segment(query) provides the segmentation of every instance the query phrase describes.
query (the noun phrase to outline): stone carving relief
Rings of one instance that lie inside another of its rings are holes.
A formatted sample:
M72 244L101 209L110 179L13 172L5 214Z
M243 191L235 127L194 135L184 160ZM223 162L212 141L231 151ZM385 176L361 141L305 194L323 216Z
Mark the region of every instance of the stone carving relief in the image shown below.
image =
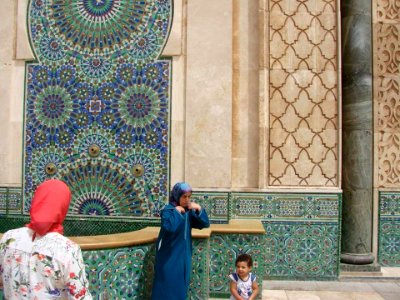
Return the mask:
M269 95L269 186L329 186L333 187L338 185L338 86L337 79L338 75L337 50L337 6L336 1L321 0L309 1L269 0L270 15L269 26L269 68L270 72Z
M374 20L374 85L375 91L374 100L376 104L377 111L375 116L376 120L376 128L378 132L377 150L378 162L378 187L394 187L399 186L400 180L400 136L399 132L400 126L400 87L400 66L400 7L398 1L385 1L376 1L376 20Z
M400 19L400 2L397 0L376 0L375 3L376 12L377 20L380 22L384 20L386 20L383 22L390 22L390 21L394 22L399 23Z

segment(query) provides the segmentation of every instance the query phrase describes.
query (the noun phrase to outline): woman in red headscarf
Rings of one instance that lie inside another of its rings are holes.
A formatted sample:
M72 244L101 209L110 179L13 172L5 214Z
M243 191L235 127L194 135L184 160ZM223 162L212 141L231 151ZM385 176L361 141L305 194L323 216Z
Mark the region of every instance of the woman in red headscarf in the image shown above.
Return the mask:
M69 239L63 236L63 222L67 214L71 198L71 193L67 185L59 180L52 179L44 182L36 189L32 202L30 211L31 221L25 227L7 231L3 236L0 242L0 287L3 283L5 299L14 299L93 299L88 289L88 282L85 275L85 270L80 247Z

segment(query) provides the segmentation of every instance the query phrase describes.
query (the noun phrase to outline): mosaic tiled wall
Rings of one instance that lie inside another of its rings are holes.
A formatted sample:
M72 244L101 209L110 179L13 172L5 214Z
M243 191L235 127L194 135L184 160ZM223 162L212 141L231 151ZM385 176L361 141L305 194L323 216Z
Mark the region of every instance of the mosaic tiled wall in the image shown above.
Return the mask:
M215 192L194 192L191 198L193 201L198 203L206 209L209 218L212 223L227 223L229 218L228 209L229 211L229 201L230 193L226 192L227 193Z
M157 60L165 44L171 26L172 0L161 1L157 0L142 1L132 0L53 0L49 1L30 1L28 18L30 38L37 60L27 65L25 117L24 197L23 211L29 211L31 197L37 185L47 178L55 177L66 181L74 193L70 213L80 215L125 216L132 217L150 217L157 216L167 197L169 166L169 129L170 77L171 63L167 60Z
M266 231L264 252L265 258L265 278L336 278L339 274L340 237L341 233L340 225L341 199L340 195L334 194L315 195L305 194L291 194L287 195L277 194L266 194L232 193L230 201L230 211L232 219L241 219L245 218L262 220Z
M265 271L264 272L265 251L266 245L264 236L257 234L212 234L210 243L211 247L210 252L210 297L228 298L230 293L229 290L229 282L228 275L235 271L235 261L237 256L241 253L247 253L251 255L253 260L253 267L252 271L257 277L257 281L261 292Z
M22 205L22 193L21 188L4 187L0 187L0 212L3 212L7 214L10 213L21 213Z
M374 88L375 118L375 126L377 145L376 153L378 169L378 176L377 183L379 187L400 187L400 171L398 167L400 159L400 118L398 112L398 108L400 104L400 10L398 2L393 0L374 0L373 3L373 41L374 63L373 67L374 73Z
M193 239L192 271L191 280L188 295L190 300L201 300L209 298L210 290L210 284L209 280L210 276L210 251L213 247L210 246L210 239Z
M83 255L86 266L86 271L90 284L90 291L95 299L148 299L151 292L152 281L154 273L154 269L155 247L153 243L149 245L141 245L137 247L90 251L83 251Z
M378 261L383 266L400 267L400 193L396 192L387 192L383 193L380 193L379 206L379 232L378 255Z
M373 50L374 92L375 148L375 159L377 166L376 186L381 187L398 189L400 185L400 172L398 167L400 158L400 118L398 112L398 108L400 104L400 22L400 8L396 0L373 0ZM388 266L400 266L400 194L396 192L380 192L379 197L379 229L378 260L381 265Z
M90 284L90 290L95 299L136 299L141 300L150 299L154 271L155 249L154 243L125 248L90 251L83 251L87 274ZM188 294L189 299L198 300L208 299L211 294L218 295L227 295L229 284L228 275L232 270L237 253L248 252L253 254L256 262L254 271L262 273L262 264L258 265L257 262L262 261L261 250L262 237L255 235L218 235L214 239L193 239L192 276ZM216 277L219 283L217 288L215 288Z
M266 186L338 186L338 170L339 166L338 157L339 150L338 137L338 62L337 1L329 0L304 1L300 0L287 1L283 0L264 0L266 10L264 24L265 29L268 33L269 40L264 40L265 56L269 62L265 62L265 71L269 73L268 102L269 128L268 141L269 153L265 148L268 165Z

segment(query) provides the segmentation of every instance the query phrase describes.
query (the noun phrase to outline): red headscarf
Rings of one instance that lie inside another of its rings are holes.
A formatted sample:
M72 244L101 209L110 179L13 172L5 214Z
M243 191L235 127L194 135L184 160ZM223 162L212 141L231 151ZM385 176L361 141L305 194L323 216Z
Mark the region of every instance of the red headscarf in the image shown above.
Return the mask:
M71 198L71 192L67 185L63 181L52 179L44 182L38 186L33 197L30 211L31 221L26 225L38 234L42 236L49 232L57 232L63 235L63 228L62 224L67 214ZM33 237L34 240L36 234Z

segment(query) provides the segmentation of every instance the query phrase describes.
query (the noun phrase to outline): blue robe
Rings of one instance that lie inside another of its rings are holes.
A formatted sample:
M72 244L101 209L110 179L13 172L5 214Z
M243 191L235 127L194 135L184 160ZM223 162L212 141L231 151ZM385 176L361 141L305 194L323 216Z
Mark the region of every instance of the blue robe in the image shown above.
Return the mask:
M200 213L190 210L183 214L179 213L173 205L169 204L164 207L161 213L161 229L157 240L156 247L155 273L152 292L152 300L185 300L190 282L192 251L192 244L191 229L194 228L200 229L209 227L209 220L206 211L202 208Z

